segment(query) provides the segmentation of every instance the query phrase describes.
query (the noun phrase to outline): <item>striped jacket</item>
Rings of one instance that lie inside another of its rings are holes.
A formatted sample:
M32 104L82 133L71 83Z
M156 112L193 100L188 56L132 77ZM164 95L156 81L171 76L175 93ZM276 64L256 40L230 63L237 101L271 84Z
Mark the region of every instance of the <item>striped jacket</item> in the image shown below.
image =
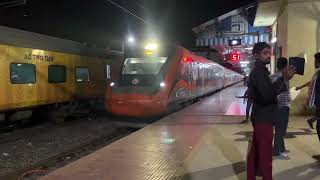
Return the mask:
M315 92L316 94L315 89L316 83L320 70L318 70L314 75L309 86L307 101L307 106L310 107L315 107Z
M291 99L290 88L289 81L285 81L286 89L287 90L281 93L277 96L277 102L278 106L283 107L290 107L291 103ZM281 73L277 73L270 76L272 82L275 82L278 78L282 77L282 74Z

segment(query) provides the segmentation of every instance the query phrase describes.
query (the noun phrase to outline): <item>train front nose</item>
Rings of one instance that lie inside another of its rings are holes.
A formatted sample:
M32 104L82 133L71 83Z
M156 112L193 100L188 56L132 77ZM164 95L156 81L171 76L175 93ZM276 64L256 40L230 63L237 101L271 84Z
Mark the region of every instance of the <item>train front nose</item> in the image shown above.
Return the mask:
M159 115L165 112L166 110L166 102L160 99L161 98L156 98L152 96L130 95L126 95L124 96L113 96L111 100L109 109L113 114L122 116L143 117L154 116Z

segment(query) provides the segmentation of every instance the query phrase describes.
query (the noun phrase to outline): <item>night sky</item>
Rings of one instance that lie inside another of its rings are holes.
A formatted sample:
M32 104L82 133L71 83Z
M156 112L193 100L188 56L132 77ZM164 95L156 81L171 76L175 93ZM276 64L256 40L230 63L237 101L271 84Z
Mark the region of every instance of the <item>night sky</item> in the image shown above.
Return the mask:
M28 0L26 5L7 8L0 7L0 24L6 26L12 27L77 41L81 42L85 42L99 46L114 46L126 38L127 34L131 34L141 39L146 36L169 39L185 46L190 47L194 46L194 34L191 29L196 26L241 6L249 4L253 0L111 0L147 21L144 22L123 11L106 0ZM0 0L0 2L7 2L11 0ZM23 15L28 13L28 17Z

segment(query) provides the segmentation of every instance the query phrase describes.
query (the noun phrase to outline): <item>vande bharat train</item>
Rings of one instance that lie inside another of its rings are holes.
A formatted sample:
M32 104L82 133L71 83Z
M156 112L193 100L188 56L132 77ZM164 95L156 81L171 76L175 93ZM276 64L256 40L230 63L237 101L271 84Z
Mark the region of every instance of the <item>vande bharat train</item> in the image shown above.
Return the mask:
M242 80L243 76L237 73L195 54L184 48L178 45L168 46L164 48L159 47L155 44L150 44L142 48L138 48L141 50L133 50L125 53L125 59L120 77L118 82L112 82L107 90L105 103L106 109L114 115L134 117L148 117L160 115L166 112L169 107L197 99L197 98L238 82Z

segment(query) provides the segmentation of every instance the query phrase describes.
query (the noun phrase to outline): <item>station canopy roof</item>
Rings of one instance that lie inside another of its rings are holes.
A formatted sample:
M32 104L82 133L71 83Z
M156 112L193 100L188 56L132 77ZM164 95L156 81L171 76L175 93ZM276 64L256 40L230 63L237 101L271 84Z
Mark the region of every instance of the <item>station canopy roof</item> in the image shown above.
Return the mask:
M254 27L269 26L271 26L276 20L279 14L282 3L282 0L259 0L255 19L254 22Z

